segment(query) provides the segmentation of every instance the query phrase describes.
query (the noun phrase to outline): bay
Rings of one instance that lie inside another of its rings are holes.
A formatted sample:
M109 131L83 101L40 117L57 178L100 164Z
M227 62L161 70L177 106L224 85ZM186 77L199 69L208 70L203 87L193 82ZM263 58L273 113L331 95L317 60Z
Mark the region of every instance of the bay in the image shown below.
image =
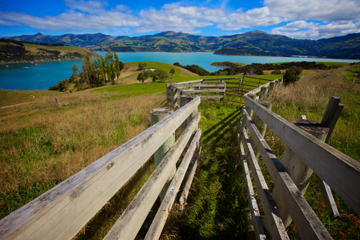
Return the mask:
M45 90L62 80L70 77L72 73L72 65L75 64L81 69L81 60L71 60L67 61L44 62L33 64L16 64L0 65L0 89L19 90ZM257 56L240 56L218 55L208 52L176 53L160 52L138 52L134 53L126 52L118 52L119 60L124 62L143 61L150 61L167 63L171 64L178 62L183 65L188 65L195 64L211 72L218 70L220 67L211 66L211 63L219 61L224 61L239 62L247 64L256 63L267 63L305 61L334 62L357 62L360 60L351 60L316 58L296 57L279 57ZM102 52L99 54L106 54Z

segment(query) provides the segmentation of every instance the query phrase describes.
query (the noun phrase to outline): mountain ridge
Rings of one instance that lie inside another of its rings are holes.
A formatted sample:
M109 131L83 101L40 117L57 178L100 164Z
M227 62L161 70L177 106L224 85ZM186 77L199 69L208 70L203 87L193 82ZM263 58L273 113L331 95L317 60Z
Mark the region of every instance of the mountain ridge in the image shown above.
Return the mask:
M100 33L90 34L66 34L55 36L47 35L39 33L32 35L25 35L10 37L10 39L40 43L45 43L71 45L84 47L96 51L105 51L109 49L113 51L126 52L141 52L145 51L158 52L213 52L216 54L241 55L270 56L311 56L333 58L356 59L360 59L360 33L353 33L343 36L338 36L331 38L315 40L305 39L295 39L283 35L273 34L269 34L262 31L256 30L250 32L216 37L212 36L193 35L186 33L170 31L161 32L156 34L132 37L126 36L113 36Z

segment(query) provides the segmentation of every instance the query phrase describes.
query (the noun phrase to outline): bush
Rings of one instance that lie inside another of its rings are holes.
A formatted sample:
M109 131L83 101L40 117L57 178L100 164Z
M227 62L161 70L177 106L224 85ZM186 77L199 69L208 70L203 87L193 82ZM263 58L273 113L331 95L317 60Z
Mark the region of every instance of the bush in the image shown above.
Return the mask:
M276 69L272 71L271 74L277 75L282 74L280 70L278 69Z
M184 67L186 69L201 76L211 75L210 74L210 73L204 69L199 66L194 64L195 65L188 65Z
M159 79L160 80L162 81L170 77L168 75L164 70L158 69L157 68L154 72L153 71L151 75L152 77L152 81L154 82Z
M144 62L139 62L138 65L138 69L136 70L144 70L147 64Z
M300 75L299 77L300 73L301 75L302 69L298 67L292 67L288 69L287 69L283 77L284 83L286 85L290 84L291 83L295 83L298 79L299 81Z

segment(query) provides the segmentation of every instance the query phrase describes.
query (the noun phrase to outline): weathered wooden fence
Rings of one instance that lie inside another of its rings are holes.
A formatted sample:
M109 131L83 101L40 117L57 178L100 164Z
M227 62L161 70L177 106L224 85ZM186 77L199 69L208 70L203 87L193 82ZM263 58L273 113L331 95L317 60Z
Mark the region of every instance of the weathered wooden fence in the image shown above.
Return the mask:
M145 239L155 239L159 237L172 206L182 183L184 187L179 200L183 204L186 200L196 167L196 162L200 149L200 140L201 132L198 126L200 115L197 110L200 103L200 97L195 97L190 99L172 114L160 121L143 132L53 188L9 215L0 221L0 239L72 239L97 213L136 173L151 157L155 152L177 129L181 128L181 134L173 145L166 153L151 175L105 237L105 239L134 239L159 195L171 177L171 182L164 195L160 206L147 234ZM179 158L182 158L181 163L174 174Z
M245 74L242 78L212 78L183 82L168 84L167 87L167 99L169 103L177 108L182 105L181 101L187 101L186 99L190 97L199 96L203 99L218 99L236 103L241 104L244 93L246 93L251 90L261 85L261 82L269 82L270 80L253 76L247 75L245 78Z
M280 84L282 80L275 80L260 86L265 79L247 76L257 81L246 82L241 78L205 79L186 82L168 84L166 92L169 109L160 109L160 115L166 112L171 115L160 117L154 115L155 124L140 134L16 211L0 221L0 239L72 239L136 173L156 153L156 168L108 233L104 239L134 239L138 233L157 198L161 195L161 204L144 239L159 239L169 213L179 191L181 192L179 200L181 206L185 203L195 173L200 152L200 140L201 132L198 126L200 115L197 109L201 98L219 98L224 99L226 95L240 97L244 96L245 104L239 130L239 139L255 230L259 239L266 239L266 232L274 239L289 239L285 227L293 220L302 239L331 239L330 235L303 196L313 171L320 179L320 183L329 211L336 217L338 213L331 192L332 188L355 212L360 213L360 188L353 184L360 183L360 164L354 160L326 144L342 108L338 99L333 99L326 112L323 120L320 124L299 122L303 129L285 120L271 111L271 104L262 101L267 94ZM274 154L264 138L267 126L287 145L282 162ZM274 189L271 193L258 162L261 155L274 184ZM252 175L265 216L262 221L250 174ZM180 136L174 141L176 131L181 131ZM176 169L179 158L183 159ZM239 102L229 97L228 101Z
M291 123L269 110L270 104L262 101L265 95L279 84L279 80L275 80L251 91L244 95L245 105L239 131L239 139L245 173L256 234L258 239L266 239L268 233L271 239L289 239L286 228L292 221L295 225L301 239L333 239L303 196L313 172L319 177L320 187L324 191L323 195L329 211L332 216L338 215L337 208L332 196L331 189L339 195L356 213L360 215L360 188L355 184L360 182L360 163L325 143L329 137L342 108L338 98L332 98L324 115L323 122L304 121L304 117L295 124ZM266 127L279 137L287 147L281 161L277 158L264 138ZM274 185L272 193L270 189L258 161L258 156L260 156L265 165ZM262 219L250 175L254 181L264 214L264 218Z

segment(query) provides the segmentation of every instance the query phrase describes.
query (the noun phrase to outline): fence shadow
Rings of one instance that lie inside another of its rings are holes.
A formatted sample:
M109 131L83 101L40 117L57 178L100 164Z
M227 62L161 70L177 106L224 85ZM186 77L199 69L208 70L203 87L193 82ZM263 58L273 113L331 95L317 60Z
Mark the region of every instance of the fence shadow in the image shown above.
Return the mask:
M165 230L165 235L173 234L177 235L176 239L242 239L247 238L247 216L248 210L247 191L243 181L244 177L237 142L237 126L241 116L241 112L239 107L231 104L217 103L212 106L203 103L205 107L199 107L203 117L200 125L203 131L202 144L202 149L199 166L192 187L188 201L188 206L183 213L179 213L175 218L170 219ZM222 111L226 107L226 112Z

